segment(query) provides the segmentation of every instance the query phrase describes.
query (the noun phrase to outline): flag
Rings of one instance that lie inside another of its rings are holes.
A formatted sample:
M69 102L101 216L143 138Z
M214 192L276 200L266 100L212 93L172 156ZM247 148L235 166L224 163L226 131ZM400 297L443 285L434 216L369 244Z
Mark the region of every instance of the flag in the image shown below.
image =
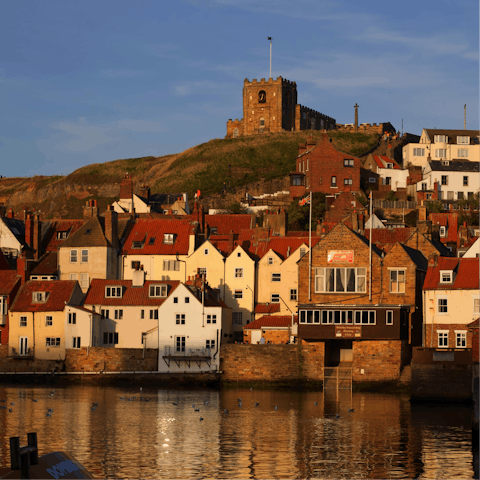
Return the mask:
M308 196L299 201L299 205L301 206L310 204L310 193Z
M272 37L267 37L268 40L272 40Z

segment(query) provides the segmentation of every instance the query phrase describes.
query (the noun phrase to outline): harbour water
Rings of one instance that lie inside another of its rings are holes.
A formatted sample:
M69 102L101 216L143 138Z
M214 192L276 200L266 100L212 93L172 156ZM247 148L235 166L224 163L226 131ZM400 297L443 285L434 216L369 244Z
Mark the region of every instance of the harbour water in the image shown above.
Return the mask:
M24 446L27 432L38 432L39 454L60 450L70 453L98 478L424 478L474 479L471 422L472 408L467 406L411 405L407 395L339 392L297 392L254 389L197 389L127 388L84 386L53 387L23 386L0 386L0 410L0 467L10 466L9 437L19 435Z

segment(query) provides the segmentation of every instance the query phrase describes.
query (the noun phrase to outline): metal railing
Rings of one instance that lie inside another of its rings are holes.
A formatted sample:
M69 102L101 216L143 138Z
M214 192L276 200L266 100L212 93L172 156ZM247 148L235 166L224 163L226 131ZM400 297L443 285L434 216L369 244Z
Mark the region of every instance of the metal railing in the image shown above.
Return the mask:
M192 357L210 357L217 351L213 348L200 347L196 348L177 348L176 346L164 345L164 356Z
M378 200L374 200L373 203L373 208L379 208L402 209L415 209L417 205L417 202L413 201L390 201Z
M324 389L328 388L343 389L351 389L352 387L353 371L352 367L324 367L323 372L324 372L323 387Z

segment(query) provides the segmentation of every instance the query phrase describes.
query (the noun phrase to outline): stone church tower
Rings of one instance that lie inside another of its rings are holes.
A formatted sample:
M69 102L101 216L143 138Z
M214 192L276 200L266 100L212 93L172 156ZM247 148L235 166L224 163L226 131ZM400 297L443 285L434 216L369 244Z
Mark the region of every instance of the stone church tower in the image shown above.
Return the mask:
M295 83L280 77L276 79L262 79L258 82L255 78L251 82L245 78L243 92L243 119L227 120L227 138L265 133L275 133L285 131L308 130L325 130L335 129L336 123L334 119L315 111L302 106L297 103L297 87Z

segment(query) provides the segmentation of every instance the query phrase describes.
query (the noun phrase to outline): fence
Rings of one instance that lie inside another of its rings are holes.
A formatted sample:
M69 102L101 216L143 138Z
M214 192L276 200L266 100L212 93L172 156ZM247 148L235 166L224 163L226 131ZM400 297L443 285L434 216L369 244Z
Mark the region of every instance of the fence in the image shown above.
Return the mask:
M197 347L199 348L187 348L184 346L176 346L164 345L164 356L187 357L210 357L216 352L215 348Z
M417 206L417 202L413 201L393 201L373 200L373 208L386 209L407 209L414 210Z

